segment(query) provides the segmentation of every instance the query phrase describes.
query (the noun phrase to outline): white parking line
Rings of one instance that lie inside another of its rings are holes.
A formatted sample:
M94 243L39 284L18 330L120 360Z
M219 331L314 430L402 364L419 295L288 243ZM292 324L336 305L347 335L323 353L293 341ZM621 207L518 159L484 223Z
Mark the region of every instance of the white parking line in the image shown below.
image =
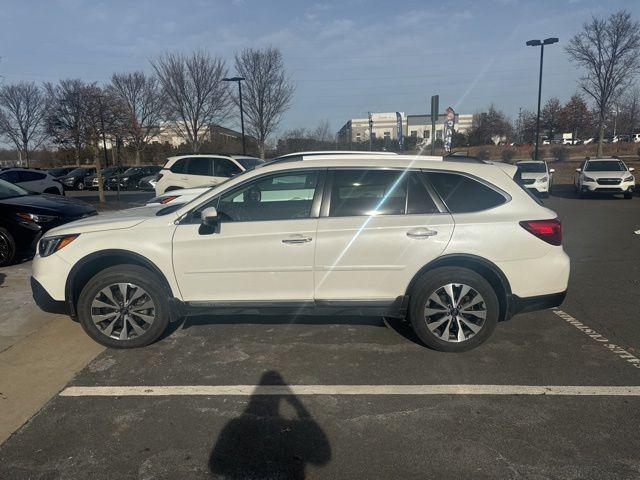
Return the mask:
M60 396L73 397L98 396L109 397L134 396L241 396L264 395L541 395L574 396L640 396L640 386L577 386L571 385L559 386L511 385L479 385L467 384L465 385L272 385L198 385L176 386L78 386L68 387L61 392Z
M606 348L636 368L640 369L640 359L616 344L610 342L610 340L584 324L562 310L554 309L553 312L568 323L584 333L595 341L601 343Z

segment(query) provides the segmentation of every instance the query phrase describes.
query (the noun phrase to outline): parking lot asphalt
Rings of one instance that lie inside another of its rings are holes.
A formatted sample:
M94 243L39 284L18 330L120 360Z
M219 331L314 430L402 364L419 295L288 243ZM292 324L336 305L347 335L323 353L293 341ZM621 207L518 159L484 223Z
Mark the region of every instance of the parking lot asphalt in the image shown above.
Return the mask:
M640 275L640 209L640 199L577 199L563 189L544 203L557 212L564 225L565 248L573 260L569 294L560 309L520 315L498 326L493 336L480 348L461 354L442 354L423 347L404 324L363 317L342 318L302 316L203 316L189 319L156 344L135 351L106 350L95 358L70 383L63 391L0 447L0 478L142 478L146 479L219 478L640 478L640 396L607 394L606 387L640 387L640 324L638 315ZM549 395L528 395L522 386L563 387L600 387L590 395L554 395L564 390L549 388ZM394 394L395 385L424 386L424 394ZM448 394L428 394L437 385L453 385ZM483 386L490 394L471 394L466 385ZM520 394L499 395L496 385L507 386ZM305 394L302 386L317 386L321 394ZM355 394L353 386L369 386L369 393ZM122 387L143 387L130 397ZM210 386L221 387L214 395L206 391ZM264 388L275 388L276 394L264 394ZM168 387L157 396L154 387Z

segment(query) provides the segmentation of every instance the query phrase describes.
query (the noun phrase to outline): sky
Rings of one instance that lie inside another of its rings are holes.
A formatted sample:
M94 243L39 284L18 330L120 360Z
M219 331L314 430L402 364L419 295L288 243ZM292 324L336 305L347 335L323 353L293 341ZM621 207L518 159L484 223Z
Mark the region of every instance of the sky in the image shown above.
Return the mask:
M451 105L458 113L473 113L485 109L492 103L515 119L520 108L536 109L539 48L525 47L525 40L558 36L561 42L545 49L543 100L554 95L564 101L577 91L578 69L570 63L563 47L591 15L606 16L621 9L629 10L640 21L640 0L493 0L401 1L330 0L317 2L300 0L110 0L1 0L0 5L0 82L9 83L21 80L42 82L75 77L106 84L112 73L139 70L151 72L150 59L164 52L203 49L226 60L233 75L233 53L243 48L273 46L281 49L288 74L296 89L291 107L284 117L279 131L296 128L314 128L326 118L335 132L349 119L365 117L368 111L383 112L427 113L430 96L439 93L441 110ZM237 121L232 119L227 126L236 127Z

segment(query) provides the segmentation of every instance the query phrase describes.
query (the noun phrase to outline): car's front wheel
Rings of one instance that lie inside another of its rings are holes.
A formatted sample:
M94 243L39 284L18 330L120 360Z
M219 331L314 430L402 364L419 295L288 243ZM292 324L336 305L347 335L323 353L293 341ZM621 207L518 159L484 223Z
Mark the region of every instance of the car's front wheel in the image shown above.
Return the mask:
M460 267L440 267L425 273L416 283L411 294L410 317L413 328L420 339L428 346L436 350L450 352L461 352L475 348L485 341L492 333L497 323L499 315L499 304L496 293L490 283L483 277L474 271Z
M10 232L4 228L0 228L0 267L11 265L15 261L17 253L15 242Z
M147 269L134 265L118 265L104 270L92 277L83 289L79 297L77 308L79 320L87 334L99 343L112 348L134 348L148 345L158 339L165 330L172 317L172 311L168 295L159 278Z

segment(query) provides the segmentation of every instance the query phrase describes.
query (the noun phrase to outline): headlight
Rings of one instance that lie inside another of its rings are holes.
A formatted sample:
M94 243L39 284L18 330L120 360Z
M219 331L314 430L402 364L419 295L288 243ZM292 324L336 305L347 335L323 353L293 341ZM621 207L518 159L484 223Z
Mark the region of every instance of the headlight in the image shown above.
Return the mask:
M538 179L539 182L544 183L548 182L548 178L549 177L545 176Z
M73 185L75 180L73 179L75 178L68 178L64 180L64 183L67 185Z
M27 213L17 213L17 215L20 219L37 223L47 223L59 219L58 216Z
M624 182L629 182L634 181L634 176L632 175L629 176L623 179Z
M588 182L596 182L596 180L590 177L586 176L584 178L583 176L583 181Z
M129 179L129 177L124 177L121 179L123 182L127 182Z
M66 235L59 236L45 237L40 240L39 247L39 253L41 257L46 257L60 250L69 244L76 239L80 235L76 234Z

